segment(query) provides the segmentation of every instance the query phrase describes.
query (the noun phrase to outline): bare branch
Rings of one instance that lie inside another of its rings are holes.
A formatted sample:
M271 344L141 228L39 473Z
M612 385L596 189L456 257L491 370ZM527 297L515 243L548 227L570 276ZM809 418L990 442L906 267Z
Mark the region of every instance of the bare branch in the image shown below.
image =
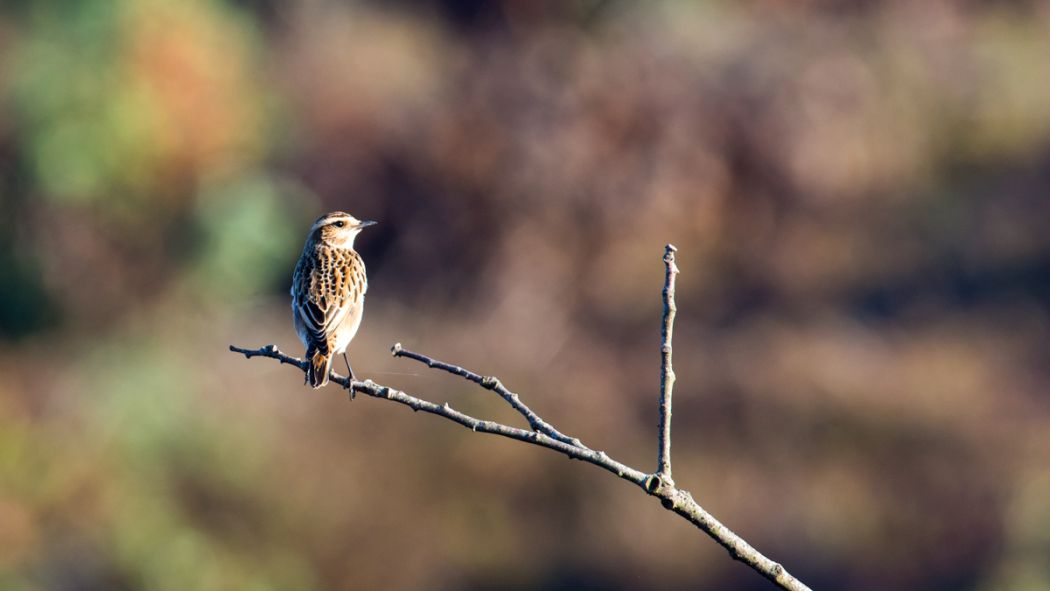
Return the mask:
M660 500L663 506L686 519L708 535L727 550L731 557L746 564L782 588L791 591L809 591L808 587L790 574L779 564L767 558L701 507L688 491L676 487L671 477L670 443L671 394L675 376L671 365L671 340L675 312L674 293L675 276L678 272L674 259L675 247L667 245L664 258L667 269L664 292L660 435L659 466L657 473L647 474L613 459L604 452L587 448L578 439L563 434L536 414L495 377L484 377L469 370L403 349L398 343L391 351L396 357L406 357L462 377L498 394L527 420L532 430L527 430L477 418L453 409L448 403L438 404L371 381L353 381L335 372L331 372L330 381L372 397L394 401L410 408L442 417L477 432L497 435L553 450L568 457L598 466L639 487ZM231 346L230 350L246 357L268 357L297 367L305 372L308 366L304 360L286 355L272 344L255 350Z
M352 383L357 392L376 398L387 399L407 406L415 411L422 411L445 418L477 432L494 434L556 451L569 457L598 466L639 487L660 500L664 507L680 515L706 533L727 550L731 557L746 564L784 589L792 591L808 591L809 588L789 574L782 566L764 556L697 504L689 492L678 488L655 475L649 475L613 459L605 453L556 439L543 432L526 430L491 421L482 420L453 409L448 403L439 404L415 397L404 392L366 380ZM246 349L230 345L230 350L248 357L268 357L298 367L305 372L307 366L305 361L283 353L271 344L258 349ZM330 381L348 389L352 382L346 377L332 371ZM416 358L430 359L415 353ZM404 356L411 352L402 349Z
M579 439L566 436L545 421L531 410L520 398L517 394L508 390L497 377L493 376L484 377L464 368L436 360L424 355L403 349L401 343L396 343L391 350L393 357L404 357L424 363L429 367L443 370L462 377L498 394L513 408L526 419L532 430L542 433L556 440L578 447L588 449Z
M659 411L658 460L657 475L673 487L671 461L671 438L672 394L676 377L672 365L672 351L673 325L677 309L675 301L675 288L676 276L679 271L675 261L676 247L667 243L663 259L666 268L664 288L662 293L664 308L663 313L661 354L662 358Z
M499 435L557 451L575 459L591 463L645 489L648 475L614 460L603 451L597 451L554 438L542 432L526 430L492 421L482 420L453 409L448 403L439 404L415 397L404 392L368 380L351 382L358 392L372 397L390 400L406 405L416 411L422 411L446 418L477 432ZM306 361L286 355L273 345L268 345L258 349L246 349L230 345L230 350L250 358L258 356L275 359L285 364L296 365L305 372ZM348 378L332 371L329 380L348 390L352 384Z

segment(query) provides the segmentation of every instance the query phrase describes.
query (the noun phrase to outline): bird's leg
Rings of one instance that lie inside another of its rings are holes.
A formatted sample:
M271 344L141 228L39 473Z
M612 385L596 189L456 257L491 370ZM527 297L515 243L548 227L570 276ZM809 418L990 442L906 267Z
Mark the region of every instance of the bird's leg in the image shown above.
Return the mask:
M345 350L342 355L348 371L350 383L350 399L353 400L355 396L355 389L353 383L356 379L355 375L349 363Z

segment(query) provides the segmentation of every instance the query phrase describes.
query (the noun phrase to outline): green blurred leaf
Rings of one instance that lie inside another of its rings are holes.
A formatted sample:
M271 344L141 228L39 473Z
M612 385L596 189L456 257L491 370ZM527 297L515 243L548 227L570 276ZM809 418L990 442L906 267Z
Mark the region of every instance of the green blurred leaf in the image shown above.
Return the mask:
M198 261L193 274L196 286L204 293L211 293L227 300L268 291L273 285L283 285L290 279L292 267L301 249L302 222L306 218L293 208L294 203L283 197L282 190L274 179L261 175L253 175L211 187L201 196L197 217L202 235L199 242Z

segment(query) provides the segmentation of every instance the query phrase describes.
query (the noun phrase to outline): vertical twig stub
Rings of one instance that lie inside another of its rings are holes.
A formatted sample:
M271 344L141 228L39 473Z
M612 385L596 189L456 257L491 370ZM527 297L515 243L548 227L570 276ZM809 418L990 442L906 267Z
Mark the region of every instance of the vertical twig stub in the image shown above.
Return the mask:
M673 324L677 309L675 301L675 287L676 277L679 271L675 261L676 248L671 244L666 244L663 259L666 268L663 292L663 313L661 354L662 358L659 411L658 465L657 476L668 485L674 486L671 467L671 432L672 396L675 379L672 363Z

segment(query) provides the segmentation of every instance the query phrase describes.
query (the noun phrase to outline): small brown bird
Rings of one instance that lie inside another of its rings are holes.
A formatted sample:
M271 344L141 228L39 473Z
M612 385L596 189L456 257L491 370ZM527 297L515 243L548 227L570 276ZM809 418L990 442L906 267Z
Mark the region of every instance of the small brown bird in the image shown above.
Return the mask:
M306 358L309 364L306 381L316 389L328 384L333 355L342 354L352 381L356 379L345 354L346 349L358 330L362 319L367 280L364 262L353 248L354 239L362 229L377 222L361 221L346 213L337 211L322 216L313 224L294 272L291 293L294 324L297 332L306 349Z

